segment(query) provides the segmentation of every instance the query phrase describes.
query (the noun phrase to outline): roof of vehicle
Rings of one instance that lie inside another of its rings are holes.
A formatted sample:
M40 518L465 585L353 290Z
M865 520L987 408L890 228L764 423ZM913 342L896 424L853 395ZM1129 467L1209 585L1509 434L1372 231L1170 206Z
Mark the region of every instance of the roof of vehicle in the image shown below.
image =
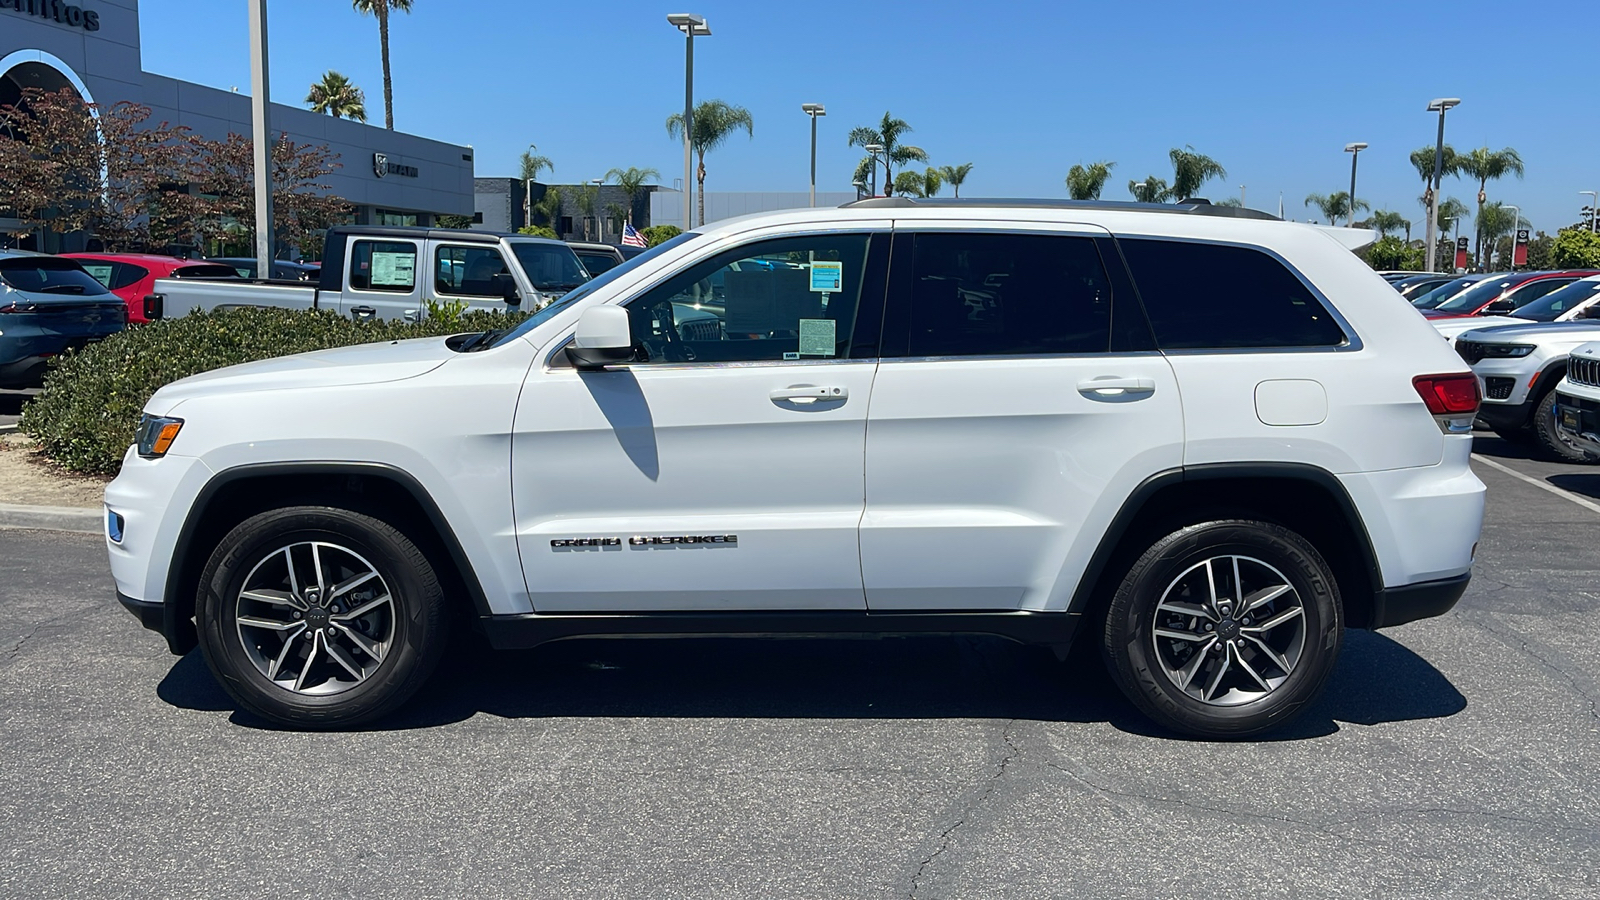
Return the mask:
M850 209L860 208L875 209L937 208L973 209L982 208L1076 209L1199 215L1233 218L1282 221L1279 217L1254 209L1213 204L1207 200L1196 198L1171 204L1124 201L1038 199L1016 198L914 198L890 196L864 199L844 204L839 208Z
M599 252L603 251L608 252L614 252L620 256L621 250L618 246L606 243L594 242L566 241L566 243L575 250L582 250Z
M383 237L402 237L414 239L428 239L490 244L506 240L547 243L560 245L562 241L517 233L474 229L450 229L421 226L390 226L342 225L329 228L328 234L341 234L350 233Z
M0 249L0 259L7 258L19 258L26 257L47 256L48 254L18 249Z
M79 252L59 254L64 257L79 259L94 259L143 262L147 263L179 265L188 264L202 264L213 262L212 260L182 258L158 254L100 252Z

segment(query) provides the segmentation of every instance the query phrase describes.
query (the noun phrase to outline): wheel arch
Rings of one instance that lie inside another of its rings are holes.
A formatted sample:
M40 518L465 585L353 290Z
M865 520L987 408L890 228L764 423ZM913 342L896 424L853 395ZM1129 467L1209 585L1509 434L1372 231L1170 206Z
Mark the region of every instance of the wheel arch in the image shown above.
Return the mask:
M200 573L215 547L239 523L260 512L289 505L327 505L380 516L407 535L431 559L447 589L457 587L472 599L474 619L489 614L487 596L460 542L436 502L417 479L398 467L381 463L337 462L277 462L243 465L218 472L203 487L192 504L177 537L162 604L162 632L172 652L181 655L196 647L198 639L193 619Z
M1183 526L1222 517L1253 517L1281 525L1303 535L1326 559L1339 586L1347 626L1366 628L1378 620L1383 594L1383 581L1374 546L1352 498L1334 474L1318 467L1300 463L1260 462L1204 464L1163 471L1147 479L1132 491L1103 535L1070 600L1068 611L1097 617L1103 614L1123 572L1154 540Z

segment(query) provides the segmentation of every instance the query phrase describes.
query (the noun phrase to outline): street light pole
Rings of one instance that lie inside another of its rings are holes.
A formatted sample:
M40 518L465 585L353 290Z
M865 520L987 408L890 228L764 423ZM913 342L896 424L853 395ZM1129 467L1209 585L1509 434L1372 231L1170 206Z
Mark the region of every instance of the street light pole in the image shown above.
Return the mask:
M1437 227L1439 192L1442 186L1442 162L1445 115L1447 110L1460 104L1460 98L1438 98L1428 104L1427 111L1437 111L1439 115L1434 169L1430 184L1426 238L1426 271L1431 273L1436 270Z
M1600 192L1594 191L1579 191L1579 195L1587 195L1591 197L1591 233L1596 232L1597 228L1597 219L1600 219Z
M1356 209L1356 184L1357 162L1360 151L1366 149L1369 145L1363 142L1348 143L1343 150L1352 154L1352 160L1351 183L1349 197L1349 226L1353 228Z
M600 189L604 182L604 178L598 179L591 179L590 183L596 187L594 217L596 228L597 240L604 242L604 233L603 220L601 216L601 211L599 207L600 195Z
M1509 270L1514 272L1516 268L1515 253L1520 216L1520 207L1512 205L1502 204L1502 209L1509 209L1513 210L1513 217L1509 258L1510 265Z
M871 196L877 197L877 187L876 174L878 162L878 154L884 151L884 146L879 144L873 143L865 146L873 161L871 176L871 186L872 192ZM886 181L887 179L887 168L886 166ZM886 185L886 189L892 186Z
M695 14L677 13L667 15L668 22L686 35L685 107L683 116L684 154L683 198L684 202L684 231L692 230L692 176L693 80L693 44L695 36L709 36L711 31L704 17Z
M1246 185L1240 185L1240 205L1242 209L1245 205L1246 189Z
M273 214L271 181L272 139L270 116L268 45L266 0L249 0L249 20L252 92L252 119L255 219L255 251L258 276L264 279L271 277L271 263L274 255Z
M814 208L816 204L816 158L817 136L817 118L826 115L825 107L821 104L813 103L802 103L802 110L810 116L811 122L810 163L810 206Z

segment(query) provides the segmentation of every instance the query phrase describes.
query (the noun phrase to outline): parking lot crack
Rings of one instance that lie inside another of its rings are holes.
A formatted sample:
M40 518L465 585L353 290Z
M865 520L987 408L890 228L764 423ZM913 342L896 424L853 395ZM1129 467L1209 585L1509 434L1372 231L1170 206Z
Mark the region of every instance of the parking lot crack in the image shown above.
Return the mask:
M25 644L36 635L41 628L47 623L38 623L31 627L7 652L6 660L8 663L16 658Z
M1492 617L1485 614L1470 614L1463 617L1478 625L1503 643L1515 645L1519 652L1534 660L1543 668L1568 684L1588 705L1588 711L1591 718L1600 721L1600 702L1574 672L1563 668L1538 649L1526 638L1514 631L1497 627Z
M965 825L969 816L985 804L993 794L1012 763L1019 757L1021 752L1011 733L1019 720L1012 719L1002 728L1001 739L1007 747L993 773L987 780L981 792L958 813L955 821L938 836L936 846L926 858L922 859L912 877L908 897L915 900L924 874L930 865L950 848L958 831Z

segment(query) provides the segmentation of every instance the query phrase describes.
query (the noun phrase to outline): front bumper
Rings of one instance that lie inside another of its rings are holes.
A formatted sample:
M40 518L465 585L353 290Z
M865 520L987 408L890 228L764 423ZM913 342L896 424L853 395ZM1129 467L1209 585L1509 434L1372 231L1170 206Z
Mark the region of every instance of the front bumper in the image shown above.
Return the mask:
M1479 406L1477 418L1497 431L1514 431L1524 428L1532 422L1535 406L1531 403L1513 403L1501 402L1491 403L1486 401Z
M1378 593L1374 600L1373 618L1371 628L1376 629L1392 627L1425 618L1440 616L1452 609L1467 589L1471 576L1469 572L1451 578L1387 588Z
M164 603L143 601L128 596L118 590L117 595L118 602L139 620L143 628L160 633L164 632Z

